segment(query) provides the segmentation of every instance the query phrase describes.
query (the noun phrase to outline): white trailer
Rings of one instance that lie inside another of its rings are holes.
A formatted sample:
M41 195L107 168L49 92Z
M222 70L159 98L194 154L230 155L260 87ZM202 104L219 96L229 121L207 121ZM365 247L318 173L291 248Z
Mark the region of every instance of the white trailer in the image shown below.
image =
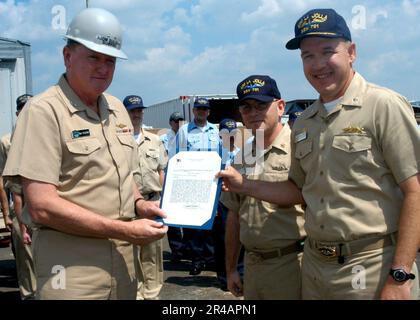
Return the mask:
M16 98L21 95L27 93L32 93L32 80L31 69L30 48L30 44L22 41L4 38L0 37L0 92L1 96L0 103L0 137L7 133L11 132L16 119L15 113L16 109Z
M223 118L231 118L237 121L241 121L240 115L236 107L237 105L237 94L195 94L191 95L187 95L155 104L151 105L145 109L144 122L147 126L151 126L154 128L169 128L169 118L172 113L176 111L180 112L189 123L193 118L192 110L194 101L197 97L203 97L209 100L211 111L209 118L209 122L218 124Z

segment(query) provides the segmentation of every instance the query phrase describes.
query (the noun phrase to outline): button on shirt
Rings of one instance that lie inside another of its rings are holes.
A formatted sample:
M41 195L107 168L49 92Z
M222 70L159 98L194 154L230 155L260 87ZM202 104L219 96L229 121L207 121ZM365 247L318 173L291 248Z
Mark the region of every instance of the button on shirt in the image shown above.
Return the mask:
M18 119L4 175L9 177L22 176L28 179L49 183L56 186L59 196L82 207L112 219L129 219L134 217L133 174L138 171L137 147L133 137L133 130L130 119L123 105L118 99L103 93L99 98L99 115L86 106L69 86L63 75L57 85L31 100L21 113Z
M356 73L341 102L333 110L328 113L319 99L299 117L293 128L292 139L293 153L290 177L302 191L306 203L305 228L309 236L316 240L333 241L349 241L365 237L388 234L397 231L403 196L398 184L418 173L420 166L420 134L416 124L413 111L406 99L391 90L368 83L360 75Z

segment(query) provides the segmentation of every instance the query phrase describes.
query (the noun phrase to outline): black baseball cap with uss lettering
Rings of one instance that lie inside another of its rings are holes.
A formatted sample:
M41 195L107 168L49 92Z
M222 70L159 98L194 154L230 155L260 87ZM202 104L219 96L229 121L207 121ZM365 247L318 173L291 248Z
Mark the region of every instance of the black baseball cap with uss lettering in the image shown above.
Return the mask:
M295 37L286 43L286 48L290 50L295 50L300 48L300 43L304 38L313 36L313 37L336 38L342 38L351 41L351 34L344 18L332 9L313 9L304 14L295 24Z
M210 104L207 98L199 97L195 99L194 103L193 108L205 108L210 109Z
M252 75L243 80L238 84L237 89L237 95L239 99L239 103L247 99L252 99L263 102L270 102L276 99L281 99L281 95L279 91L275 80L268 76L264 75Z
M219 124L219 131L226 130L229 132L233 131L233 130L237 129L237 124L235 120L228 118L224 118Z
M132 110L138 108L142 109L146 108L143 103L143 101L141 97L136 95L129 95L124 98L123 103L127 110Z

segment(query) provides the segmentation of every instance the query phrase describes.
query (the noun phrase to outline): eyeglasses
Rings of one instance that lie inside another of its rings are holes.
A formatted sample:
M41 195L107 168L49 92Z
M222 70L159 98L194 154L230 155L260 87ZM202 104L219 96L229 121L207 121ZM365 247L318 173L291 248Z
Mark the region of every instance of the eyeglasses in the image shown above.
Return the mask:
M245 114L246 114L250 113L252 109L254 109L258 111L265 111L271 105L273 101L277 101L275 100L274 100L270 102L258 102L252 105L247 104L243 105L240 105L239 108L240 113Z

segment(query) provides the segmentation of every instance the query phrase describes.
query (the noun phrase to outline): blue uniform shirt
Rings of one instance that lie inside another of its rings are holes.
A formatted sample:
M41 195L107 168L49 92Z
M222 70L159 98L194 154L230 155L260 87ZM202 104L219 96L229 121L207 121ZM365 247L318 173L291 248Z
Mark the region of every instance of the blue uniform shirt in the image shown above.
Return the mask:
M176 137L176 154L180 151L216 151L220 153L221 146L221 142L218 129L214 124L207 122L204 127L198 127L195 122L191 122L182 126L179 130Z

